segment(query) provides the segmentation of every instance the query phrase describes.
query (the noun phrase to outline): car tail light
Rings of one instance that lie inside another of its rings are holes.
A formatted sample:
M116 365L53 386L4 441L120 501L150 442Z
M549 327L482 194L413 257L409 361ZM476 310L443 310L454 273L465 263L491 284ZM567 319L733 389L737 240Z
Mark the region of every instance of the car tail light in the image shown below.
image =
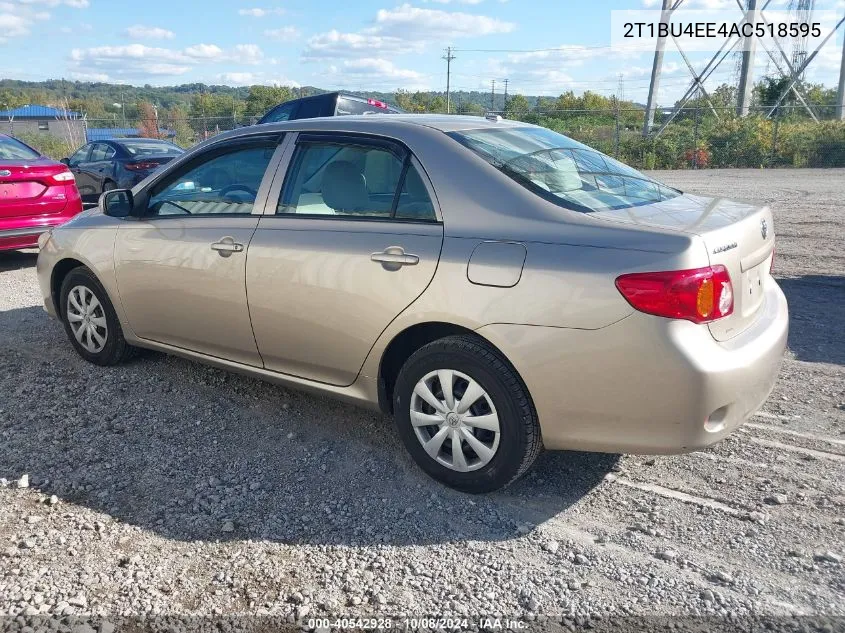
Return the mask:
M67 170L50 175L48 179L55 184L66 184L74 182L75 178L72 172Z
M771 275L773 272L775 257L776 250L775 246L773 246L770 263L770 269L769 271Z
M383 109L387 109L388 107L386 103L373 99L367 99L367 104L373 106L378 107Z
M729 315L733 312L733 292L731 280L727 269L721 265L686 270L637 273L623 275L616 279L616 286L629 303L638 311L668 318L689 320L696 323L703 323L713 321Z
M160 166L159 163L153 162L139 162L135 163L129 163L125 164L126 169L133 171L143 171L156 169Z

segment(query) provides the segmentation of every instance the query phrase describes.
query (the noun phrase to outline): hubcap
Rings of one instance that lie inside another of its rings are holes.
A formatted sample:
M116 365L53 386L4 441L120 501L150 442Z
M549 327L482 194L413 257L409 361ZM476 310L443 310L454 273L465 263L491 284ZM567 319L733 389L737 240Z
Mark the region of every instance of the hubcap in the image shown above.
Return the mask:
M428 373L416 384L410 401L410 417L416 435L428 455L442 465L459 472L473 471L483 467L493 459L498 448L500 437L499 418L492 400L485 390L471 377L455 370L443 369Z
M92 291L88 287L79 285L72 288L68 295L66 310L66 317L76 339L82 347L91 353L98 353L105 347L108 337L108 331L105 313L103 307Z

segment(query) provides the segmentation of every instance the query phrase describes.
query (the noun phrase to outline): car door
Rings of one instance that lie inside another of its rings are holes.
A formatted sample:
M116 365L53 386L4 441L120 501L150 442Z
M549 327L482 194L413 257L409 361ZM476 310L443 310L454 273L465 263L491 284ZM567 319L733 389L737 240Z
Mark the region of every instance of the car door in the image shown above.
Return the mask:
M111 176L113 169L113 165L112 161L116 151L109 145L105 143L95 143L87 160L83 165L86 176L90 181L90 185L93 190L92 194L97 196L104 191L104 182Z
M209 148L160 178L136 196L136 203L146 210L142 218L125 220L118 229L115 245L116 275L121 301L131 328L141 338L253 366L262 366L251 328L245 286L246 250L257 224L273 174L267 170L278 148L276 137L224 143Z
M392 141L366 136L338 136L318 134L300 135L291 140L271 190L266 209L251 242L247 262L247 287L254 334L266 369L335 385L349 385L355 380L370 349L387 325L426 289L437 267L443 239L443 230L430 185L421 167L406 148Z
M83 146L74 153L68 160L68 167L74 175L77 187L83 200L90 201L92 196L96 195L92 180L84 167L87 165L93 144L90 143Z

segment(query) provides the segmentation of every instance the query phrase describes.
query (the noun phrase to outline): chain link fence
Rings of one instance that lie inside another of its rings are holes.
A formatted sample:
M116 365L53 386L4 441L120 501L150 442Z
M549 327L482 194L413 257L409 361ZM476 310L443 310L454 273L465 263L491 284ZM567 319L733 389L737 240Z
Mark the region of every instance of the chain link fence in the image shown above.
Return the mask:
M738 117L734 108L713 108L705 106L681 109L670 121L672 110L658 110L650 135L643 136L644 111L639 109L595 110L557 110L518 113L508 112L507 116L553 129L638 168L647 169L742 168L789 167L845 167L845 121L820 118L834 114L835 106L814 108L818 121L811 119L803 106L781 106L769 117L769 108L754 108L748 117Z
M499 113L506 117L548 127L638 168L648 169L758 168L775 167L845 167L845 122L830 118L813 121L802 106L782 106L769 118L768 109L756 108L748 117L738 118L733 108L712 108L704 106L683 108L670 122L670 110L658 110L652 131L647 137L642 134L645 113L642 109L582 110L551 110ZM70 155L82 142L124 137L149 137L170 140L184 148L228 130L255 124L257 117L203 117L132 120L110 119L84 119L82 132L68 137L66 126L57 121L50 131L21 130L19 122L0 121L0 132L12 133L50 156L57 158ZM816 106L817 116L834 116L835 108L826 109Z

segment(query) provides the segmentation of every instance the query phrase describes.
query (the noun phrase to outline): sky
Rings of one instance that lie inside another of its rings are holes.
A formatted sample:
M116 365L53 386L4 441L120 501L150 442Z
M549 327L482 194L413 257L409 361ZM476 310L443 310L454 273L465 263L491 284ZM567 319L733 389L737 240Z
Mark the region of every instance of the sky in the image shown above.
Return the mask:
M490 91L492 79L501 93L506 78L510 94L557 95L566 90L590 90L607 95L623 93L626 99L645 101L654 53L620 52L610 47L611 10L659 8L659 0L377 0L142 0L0 0L0 77L25 80L60 79L163 85L197 82L232 85L273 84L359 90L446 90L445 47L455 47L451 84L453 89ZM665 59L660 103L672 103L689 85L690 74L680 55L670 47ZM836 86L841 60L842 28L811 66L806 79ZM685 0L685 7L736 10L736 0ZM708 87L733 79L735 63L730 59L711 77ZM817 6L845 13L845 0L817 0ZM765 53L757 54L757 75L771 69ZM697 52L690 59L700 69L711 55ZM789 0L771 0L773 5L784 9Z

